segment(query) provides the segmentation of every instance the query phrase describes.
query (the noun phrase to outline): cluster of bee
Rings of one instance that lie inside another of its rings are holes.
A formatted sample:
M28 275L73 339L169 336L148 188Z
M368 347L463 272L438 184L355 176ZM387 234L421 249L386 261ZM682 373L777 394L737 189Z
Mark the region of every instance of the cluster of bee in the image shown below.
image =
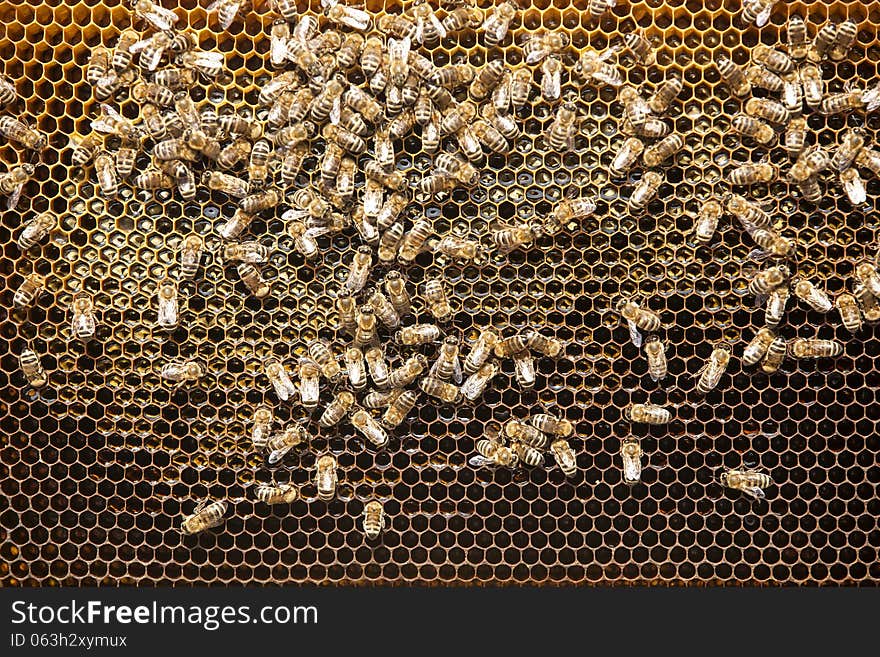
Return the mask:
M850 85L842 92L828 93L825 87L822 64L823 60L839 61L845 58L857 37L857 26L851 19L838 24L826 23L810 41L805 21L794 14L787 24L787 52L760 43L752 49L752 64L744 70L725 57L719 57L716 63L720 74L734 96L742 98L751 95L755 89L761 90L761 97L751 97L745 102L744 111L731 118L731 130L763 147L773 147L779 143L778 130L782 129L782 145L793 162L785 177L808 202L817 203L823 196L822 177L834 173L853 207L866 203L866 187L859 168L875 176L880 175L880 152L867 147L864 133L859 127L845 130L837 147L830 150L813 142L805 113L815 111L824 116L860 110L871 112L880 106L880 85L862 89ZM728 175L728 181L735 186L768 183L780 177L779 166L766 158L758 162L739 163Z
M92 294L82 290L73 294L70 306L70 336L83 340L88 340L94 337L97 325ZM16 244L22 255L43 243L58 226L58 218L52 211L43 211L24 221L16 239ZM0 135L32 152L39 153L48 145L45 136L22 121L8 116L0 116ZM0 193L8 195L7 208L12 209L17 205L24 187L34 173L35 167L30 163L21 163L0 176ZM45 290L46 280L43 275L33 272L26 275L13 294L12 303L15 309L26 310L36 305ZM39 388L47 384L48 377L42 365L42 358L29 343L21 351L19 357L20 366L30 386ZM18 96L14 82L0 74L0 107L9 107L17 104Z
M677 75L671 75L660 83L648 98L644 98L636 87L629 85L621 85L617 96L623 107L621 130L625 138L618 147L609 166L609 172L614 179L629 175L632 169L640 164L647 169L641 176L628 201L629 209L634 212L643 211L647 205L657 194L664 178L655 169L672 159L685 145L684 137L671 129L662 119L683 88L682 80ZM640 30L624 35L623 49L629 52L636 63L646 67L656 64L656 54L652 43Z
M26 150L26 155L19 157L19 162L12 166L8 166L6 171L0 174L0 195L7 197L6 206L10 210L18 204L24 185L34 176L35 168L32 160L47 146L47 137L30 125L25 118L2 114L0 118L0 137L10 143ZM0 74L0 109L7 110L15 109L19 102L19 96L14 82L5 75Z
M478 440L475 446L477 454L468 461L475 467L515 467L520 464L533 467L545 465L544 454L549 451L562 472L567 476L574 476L577 471L576 455L568 441L575 431L571 421L546 413L531 415L526 422L511 418L506 422L497 436L491 438Z

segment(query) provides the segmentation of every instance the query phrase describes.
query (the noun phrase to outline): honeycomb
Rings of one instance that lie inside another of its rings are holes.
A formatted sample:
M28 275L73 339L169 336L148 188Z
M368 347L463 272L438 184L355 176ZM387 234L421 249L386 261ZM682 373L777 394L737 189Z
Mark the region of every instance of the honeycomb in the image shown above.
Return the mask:
M777 374L741 370L738 357L718 388L700 401L693 396L694 375L717 341L733 342L737 356L763 318L745 289L754 268L739 230L720 228L717 247L696 246L688 234L700 203L726 189L720 177L729 161L756 159L764 153L729 133L729 119L742 103L730 97L711 62L721 53L744 65L755 43L777 44L789 11L807 17L811 35L826 20L858 22L859 38L847 60L822 65L829 91L840 90L849 79L877 79L879 11L862 3L778 3L765 29L745 28L720 0L656 0L619 4L597 21L584 12L585 0L537 0L521 13L521 34L541 27L568 32L573 46L565 63L573 66L579 47L605 48L638 25L660 46L657 67L625 69L630 83L658 83L667 71L678 71L686 85L670 116L688 146L666 170L659 196L635 217L625 207L633 185L613 186L605 170L621 138L615 90L586 86L580 99L588 114L571 153L551 153L542 134L552 110L537 98L519 114L524 131L507 157L489 156L478 187L423 206L438 230L486 235L491 219L544 216L572 185L599 197L599 210L582 225L478 266L450 264L444 270L459 308L453 323L468 340L489 323L501 328L540 327L568 343L562 359L539 359L537 384L524 392L515 385L510 360L478 404L438 405L423 400L381 451L366 449L351 427L317 433L311 450L289 460L274 476L303 486L303 499L287 508L256 504L249 487L270 477L247 437L254 408L268 399L280 420L304 418L303 410L274 402L261 366L267 355L291 359L315 336L333 339L336 317L330 289L344 279L352 247L351 231L333 237L318 264L304 264L276 216L259 217L249 231L274 252L263 274L275 287L264 303L247 296L233 268L222 265L216 228L234 210L201 187L194 202L122 187L118 198L104 202L90 178L71 171L67 135L87 133L98 108L83 72L90 51L129 25L130 11L117 0L37 3L11 0L0 5L0 44L11 53L4 72L16 82L25 112L51 140L17 209L0 214L3 289L0 325L0 580L3 586L249 584L300 582L324 584L865 584L880 578L878 373L873 364L880 351L876 327L850 339L843 327L799 303L787 311L784 336L835 337L845 342L844 356L812 362L788 360ZM753 198L767 198L803 243L798 268L832 293L842 290L854 261L873 251L880 225L875 203L880 181L868 182L870 212L852 208L839 190L827 193L817 207L796 200L784 182L752 187ZM201 47L225 52L228 74L206 92L221 112L251 107L267 77L269 3L258 3L222 34L197 0L181 0L180 25L198 32ZM579 473L569 480L557 468L477 469L467 466L476 440L510 417L525 417L543 408L573 421ZM170 335L155 330L155 287L185 234L202 234L212 254L189 291L181 328ZM662 386L649 382L645 360L609 307L616 295L639 291L666 322L670 376ZM223 528L194 537L180 536L179 519L201 498L228 499L231 508ZM775 483L763 502L720 487L718 471L743 465L767 467ZM70 338L67 308L74 292L91 291L99 311L98 338L85 343ZM13 241L23 220L49 208L62 219L49 242L21 256ZM179 357L199 357L209 370L198 386L176 389L159 379L155 364ZM336 454L340 468L339 495L330 503L317 500L309 469L322 449ZM487 50L466 30L429 51L435 63L486 61ZM833 144L844 128L862 123L875 142L880 115L810 117L821 144ZM647 400L675 407L675 420L667 427L630 426L621 413L630 402ZM631 488L621 482L620 439L639 435L646 455L642 484ZM31 270L47 277L48 292L28 314L10 310L12 292ZM28 341L42 357L50 383L38 391L27 387L16 358ZM375 496L383 502L390 524L378 542L366 541L359 521L365 502ZM415 182L431 166L417 139L407 139L397 165ZM437 267L428 253L407 270L413 284ZM521 60L519 44L508 37L498 50L511 65ZM370 12L400 11L397 1L368 0ZM9 166L19 155L3 141L0 157ZM303 168L315 180L317 154Z

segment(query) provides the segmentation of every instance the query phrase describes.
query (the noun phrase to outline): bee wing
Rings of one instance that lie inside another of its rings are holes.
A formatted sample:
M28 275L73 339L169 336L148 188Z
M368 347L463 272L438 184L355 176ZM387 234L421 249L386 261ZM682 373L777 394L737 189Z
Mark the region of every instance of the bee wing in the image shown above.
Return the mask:
M7 209L11 210L16 207L21 196L22 191L24 187L24 183L17 185L13 191L9 196L7 202Z
M342 105L341 96L337 96L334 100L329 115L329 119L332 124L336 125L340 122L341 118L341 113Z
M756 500L760 500L765 498L764 490L758 487L745 487L741 490Z
M755 22L756 27L760 28L766 25L770 17L774 3L770 2L756 15Z
M417 44L422 44L424 40L424 18L420 17L416 19L416 26L413 39Z
M864 92L861 97L861 101L866 105L865 109L869 112L874 110L880 107L880 82L878 84Z
M630 338L632 342L636 348L641 348L643 340L642 335L638 329L637 325L631 320L627 320L627 322Z
M311 238L315 238L329 233L331 228L326 226L322 227L315 227L309 228L305 231L304 235Z
M163 30L170 30L178 21L177 15L172 11L163 7L153 4L151 11L144 14L144 18L153 25L156 29Z
M282 214L281 218L286 221L297 220L301 220L307 218L309 214L308 210L301 209L295 208L291 208Z
M432 11L429 16L429 20L441 39L447 37L447 30L437 16Z
M468 462L471 466L476 467L480 467L491 466L495 465L494 461L487 459L481 455L477 455L470 458Z
M457 385L461 385L463 378L463 373L460 360L457 354L453 360L453 380Z
M208 13L212 13L217 12L219 8L226 0L216 0L209 4L205 11Z
M133 44L129 47L129 53L137 53L141 51L153 42L153 38L147 38L138 41Z

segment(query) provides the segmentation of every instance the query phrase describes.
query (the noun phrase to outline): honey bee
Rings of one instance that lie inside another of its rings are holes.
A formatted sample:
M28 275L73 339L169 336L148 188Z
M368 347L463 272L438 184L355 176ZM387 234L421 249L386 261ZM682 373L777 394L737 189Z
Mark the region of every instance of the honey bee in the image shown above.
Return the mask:
M820 68L815 64L806 62L801 65L799 69L799 76L804 98L808 106L812 109L817 109L821 105L824 95L824 85Z
M234 215L230 218L219 228L218 232L222 238L228 240L236 238L246 229L253 219L253 216L246 213L240 209L236 209Z
M792 240L782 237L772 230L747 226L747 232L761 249L767 254L774 257L784 257L791 254L795 246Z
M134 179L134 186L140 189L148 190L167 189L174 187L176 181L171 176L158 169L151 168L138 175Z
M767 374L772 374L777 371L783 362L787 353L787 342L783 337L779 336L772 340L763 358L761 365L763 371Z
M564 347L564 343L556 338L546 336L536 331L527 331L528 340L527 344L529 348L543 355L553 358L557 357L562 351Z
M461 393L459 388L453 384L443 381L431 376L423 377L419 382L419 386L423 392L446 403L453 403L459 400Z
M828 95L823 97L819 105L819 110L820 114L828 116L862 108L865 104L864 99L864 91L856 89L850 89L845 91Z
M609 168L611 174L617 176L621 176L626 173L636 164L644 149L644 145L642 141L635 137L629 137L623 141L615 155Z
M496 45L502 42L508 33L511 22L517 17L518 10L515 4L509 0L504 0L503 2L495 6L487 13L482 25L485 41L488 46Z
M642 155L644 165L650 167L658 166L684 148L685 143L683 138L676 133L672 133L644 150L643 157Z
M181 53L178 59L181 65L196 71L208 78L217 78L223 71L223 52L209 52L202 50L196 50L187 52Z
M386 517L381 502L375 500L371 500L364 506L363 521L364 533L367 538L373 540L377 539L381 533L386 527Z
M382 424L389 429L399 426L414 407L418 400L419 392L412 390L403 390L391 401L382 417Z
M339 321L342 329L350 335L354 335L357 327L356 312L356 304L354 298L349 295L341 294L337 297L336 306L337 312L339 316Z
M855 297L848 293L840 293L835 299L835 305L840 315L843 325L850 333L855 334L861 330L862 326L862 319L861 312Z
M865 203L867 198L867 194L864 180L860 176L858 172L855 168L850 168L840 173L840 182L852 205L861 205Z
M794 71L795 67L794 62L787 54L763 44L757 44L752 50L752 58L756 63L775 74L782 75L786 75Z
M357 430L377 448L382 448L388 443L389 437L385 430L366 410L358 409L351 415L350 420L353 427Z
M137 17L147 22L155 29L161 31L169 31L178 21L178 17L173 11L166 9L150 0L131 0L131 6ZM225 507L223 511L225 514Z
M757 295L767 295L786 282L790 275L789 269L784 265L775 265L759 272L750 280L748 288L750 293Z
M94 304L91 296L88 292L80 291L73 295L71 306L72 319L71 322L71 333L76 337L83 340L88 340L94 336L96 328L96 321L94 311Z
M475 372L471 373L461 386L461 392L464 398L470 401L474 401L481 396L492 379L496 376L500 369L497 363L493 361L483 363Z
M111 134L130 141L139 141L143 133L132 121L123 117L114 109L106 104L102 104L99 118L91 122L92 128L102 134ZM12 120L28 132L23 132L15 126L9 128L21 136L17 140L36 150L42 149L45 144L45 138L22 124ZM0 134L5 134L5 127L4 120L9 117L0 117Z
M774 485L770 475L753 470L745 470L729 469L719 475L719 480L722 486L743 492L754 499L758 500L766 498L764 489Z
M374 182L378 183L383 187L400 192L405 191L408 187L408 182L405 176L399 171L387 172L376 160L368 160L363 167L364 173L369 182ZM395 196L394 207L398 207L402 210L407 204L401 202L400 196ZM381 193L381 189L377 190Z
M653 171L648 171L643 174L641 179L636 185L632 193L628 202L628 207L633 211L638 211L644 209L649 202L656 196L663 179L661 175Z
M469 458L469 464L475 467L491 466L510 467L516 467L519 460L517 454L510 448L494 440L482 439L475 442L475 448L479 455Z
M202 501L195 507L194 511L191 515L185 516L181 524L181 533L184 535L193 535L220 526L223 522L228 509L228 504L224 501L216 501L212 502ZM147 0L147 5L151 3ZM139 0L138 4L142 4Z
M260 406L255 409L253 416L253 425L251 431L251 440L255 449L261 451L266 448L272 424L274 420L274 416L271 408L267 406Z
M103 196L108 197L112 197L116 195L118 191L118 180L114 160L110 154L102 151L95 158L94 164L99 187Z
M818 312L828 312L833 308L833 304L825 292L817 288L814 284L807 280L803 279L798 279L794 285L794 294L800 299L804 301L811 307Z
M765 355L776 338L776 335L772 329L767 327L763 327L757 331L755 335L745 348L743 352L742 361L743 365L750 366L758 363Z
M180 278L187 280L195 277L205 251L205 244L203 238L195 234L191 234L182 241L180 248Z
M567 476L574 476L577 472L577 466L576 455L566 440L560 438L552 442L550 446L550 450L562 472Z
M449 33L457 32L467 28L475 29L481 25L484 19L482 11L474 4L468 0L462 0L458 5L448 9L445 17L443 18L442 23L448 34Z
M400 317L392 303L389 300L378 288L374 288L367 294L367 302L372 308L376 316L382 324L391 329L395 329L399 327L400 323Z
M358 347L350 347L344 352L343 357L346 367L346 373L352 387L356 390L360 390L366 387L366 370L363 352Z
M853 275L856 282L863 286L871 294L876 297L880 296L880 276L875 266L868 262L863 262L856 265Z
M541 413L529 417L529 422L537 429L545 434L568 438L573 434L574 428L570 421L547 413Z
M270 31L270 46L269 50L270 60L270 64L274 67L279 67L283 65L287 58L287 45L290 38L290 31L288 22L283 19L277 19L271 24Z
M513 354L514 368L514 372L516 380L519 386L525 389L529 389L534 386L536 379L535 361L531 354L527 351L523 351Z
M643 455L639 439L635 437L629 437L621 440L621 450L620 450L623 466L623 482L629 485L635 485L641 481L642 466L641 459Z
M729 364L731 353L729 346L724 345L714 348L708 360L695 375L699 379L695 390L701 394L706 394L716 387Z
M554 56L549 56L542 62L541 67L542 74L541 89L543 99L548 102L554 102L560 98L561 94L561 79L563 68L562 64L558 57Z
M652 112L659 115L665 113L673 101L681 92L683 88L683 83L680 77L676 76L670 76L661 83L650 97L646 101L649 108Z
M759 65L755 64L746 69L745 74L752 86L776 93L782 92L785 84L785 80L775 73ZM793 79L797 79L796 72Z
M34 388L38 388L46 385L48 379L42 366L38 355L29 346L22 349L19 358L19 365L30 386Z
M425 368L426 364L426 358L420 354L410 357L399 367L389 372L388 375L387 385L392 388L402 388L412 383Z
M309 440L309 436L305 428L298 424L290 424L281 431L277 432L270 437L266 445L266 451L268 452L267 461L270 466L280 462L291 450L301 445L307 444Z
M565 33L559 33L549 32L542 30L537 32L527 35L527 39L524 43L522 49L525 63L530 65L539 63L549 56L560 52L569 45L570 39Z
M440 253L456 260L476 260L480 258L479 250L480 246L478 242L461 238L454 235L447 235L437 241L433 244L432 248L435 253Z
M776 166L768 162L746 162L738 166L728 173L727 178L728 182L733 185L749 185L759 183L766 183L770 182L776 178L778 174L778 170Z
M265 372L276 393L280 401L287 401L296 395L297 391L289 377L284 366L280 360L274 357L271 357L265 361Z
M411 300L405 286L405 282L403 276L397 271L390 271L385 275L384 286L387 294L391 303L398 315L403 316L409 314L411 310Z
M387 56L388 74L389 79L394 86L399 87L403 86L409 74L409 56L411 45L411 38L407 36L399 39L391 38L387 40L386 52Z
M299 378L299 391L301 404L306 408L310 409L316 407L318 403L320 395L320 381L321 369L315 361L310 358L302 357L298 360L297 371Z
M607 50L601 54L591 49L585 49L580 56L574 70L575 74L583 81L592 81L616 87L623 85L623 79L620 69L606 61L614 54L615 50Z
M835 340L795 338L789 342L789 350L794 358L807 359L815 358L836 357L843 353L843 345Z
M638 63L644 66L652 66L656 61L656 56L652 45L650 41L640 29L636 31L628 33L624 35L624 44L627 50L632 53Z
M812 43L809 47L807 54L808 59L812 62L817 63L822 61L836 40L838 27L829 21L817 32Z
M714 235L723 212L722 204L713 198L708 201L703 203L695 220L694 229L694 238L698 243L709 243Z
M17 239L17 244L22 251L26 250L36 245L48 236L52 229L58 226L58 219L52 212L44 212L35 216L24 224L23 228Z
M342 4L332 4L325 12L328 19L332 22L349 28L357 31L364 32L369 31L372 25L372 20L370 14L363 10L352 7Z
M397 221L381 235L379 242L377 252L378 257L381 262L390 262L394 260L397 254L400 243L404 235L404 230L402 221Z
M425 282L423 290L423 296L429 311L434 318L441 321L449 318L452 314L453 310L448 298L442 279L438 278L431 278Z
M652 335L645 341L644 348L648 362L648 372L654 382L658 382L667 376L667 360L665 354L666 346L656 335Z
M35 304L44 289L45 283L45 278L39 274L31 273L25 277L13 296L13 306L17 308L23 308Z
M786 128L784 139L784 147L791 157L798 157L803 151L806 145L807 133L807 125L806 120L802 117L796 117L791 120Z
M420 219L415 222L410 230L403 238L401 243L398 257L403 262L408 263L413 261L419 253L424 250L424 246L428 239L433 233L433 227L431 223L424 219Z
M572 104L568 103L559 107L556 115L548 131L548 140L551 147L559 151L566 151L571 150L574 146L574 138L577 131L577 124L578 120L576 107Z
M423 323L414 325L400 329L397 333L395 338L398 343L405 346L414 346L433 343L440 339L441 335L441 330L436 325Z
M638 303L631 299L622 298L617 303L615 308L628 325L633 344L637 347L641 346L642 340L639 331L649 332L653 332L660 328L661 322L659 315L648 309L640 307Z
M789 17L786 28L787 40L787 48L789 57L796 60L801 60L806 57L809 46L807 28L803 18L798 15L794 14Z
M831 166L838 171L843 171L850 166L863 147L865 142L864 135L859 129L848 129L844 133L838 146L831 159Z
M393 139L404 139L412 130L415 125L415 116L411 109L407 109L400 114L389 121L388 126L389 133Z
M494 352L497 357L502 358L508 358L512 357L516 354L526 351L529 347L534 331L529 329L498 340L494 343Z
M352 260L347 279L344 285L345 289L351 293L357 293L363 288L368 279L372 262L372 250L366 246L360 246L356 252Z
M829 58L833 61L840 61L845 58L857 38L858 30L858 26L851 18L837 25L837 30L834 42L828 52Z
M226 260L246 262L253 264L262 264L268 261L269 253L269 248L255 241L238 243L228 244L224 246L223 256Z
M372 78L382 65L384 47L382 42L377 36L371 36L366 38L360 57L360 65L364 73L367 78ZM362 90L358 89L353 93L366 95ZM346 102L351 102L347 98ZM354 86L349 89L355 89Z
M291 504L299 498L299 490L293 483L285 483L280 485L268 484L259 484L255 490L255 496L258 501L271 505L280 504Z
M870 324L874 324L880 321L880 303L876 297L866 288L860 284L855 284L853 288L853 293L859 302L866 322Z
M337 379L341 373L341 368L336 359L336 357L326 343L317 339L312 341L308 345L308 351L310 356L318 365L323 376L331 381Z
M742 135L750 137L762 145L769 145L774 141L776 134L771 126L759 119L755 118L743 113L738 113L731 119L731 128L736 132Z
M253 214L276 207L282 200L282 194L276 189L269 189L264 191L255 193L245 196L239 202L240 207L245 213ZM247 182L243 183L247 186Z
M668 424L672 418L671 412L667 409L658 405L645 403L645 404L636 403L630 405L623 413L630 421L638 423L644 423L652 425L659 425Z
M138 149L130 145L124 144L119 147L115 155L115 169L118 176L127 177L133 172Z
M248 196L249 186L247 181L229 174L216 171L205 171L202 181L209 189L222 192L234 198L243 198Z
M437 359L429 371L430 375L444 381L454 380L456 384L461 384L462 380L462 371L459 359L459 341L457 337L453 336L447 336L440 347Z
M487 360L496 346L499 340L499 336L492 328L481 330L470 351L465 358L462 365L463 372L470 375L478 372Z
M35 169L33 165L26 163L15 166L8 172L4 174L0 174L0 193L9 195L7 202L7 209L12 209L16 207L21 196L24 186L34 173Z
M822 199L823 191L818 181L818 177L814 175L796 185L801 194L802 198L806 201L813 203L817 203Z
M101 79L107 75L110 67L110 52L106 47L99 46L91 51L86 65L85 78L88 83L94 87Z
M544 465L544 458L541 452L533 447L515 441L510 443L510 448L518 458L519 462L529 466L535 467Z
M548 441L548 437L542 430L516 419L510 419L505 423L503 429L504 433L510 440L525 444L540 450L546 448Z
M748 95L751 91L751 84L744 71L735 64L728 58L722 55L717 58L716 65L723 82L727 85L730 91L734 96L741 97Z
M378 345L377 327L375 315L370 306L364 306L360 308L357 317L357 324L354 337L355 346Z
M86 166L93 158L98 151L101 145L100 138L93 133L85 137L81 138L69 137L71 152L71 161L74 166Z
M386 408L404 391L401 389L393 389L389 390L372 390L363 397L362 401L362 405L367 408L376 409Z
M176 361L167 363L160 368L160 377L171 382L180 384L185 383L190 383L196 381L205 375L206 371L203 365L196 361Z
M478 141L489 150L493 152L505 154L511 149L504 135L500 132L491 124L483 119L476 119L470 128Z
M11 105L16 102L18 96L16 90L14 83L7 77L3 75L0 75L0 106L4 106Z
M822 148L818 146L814 146L804 151L798 158L794 165L789 169L788 178L792 181L798 183L804 182L822 172L831 164L831 160L826 151Z

